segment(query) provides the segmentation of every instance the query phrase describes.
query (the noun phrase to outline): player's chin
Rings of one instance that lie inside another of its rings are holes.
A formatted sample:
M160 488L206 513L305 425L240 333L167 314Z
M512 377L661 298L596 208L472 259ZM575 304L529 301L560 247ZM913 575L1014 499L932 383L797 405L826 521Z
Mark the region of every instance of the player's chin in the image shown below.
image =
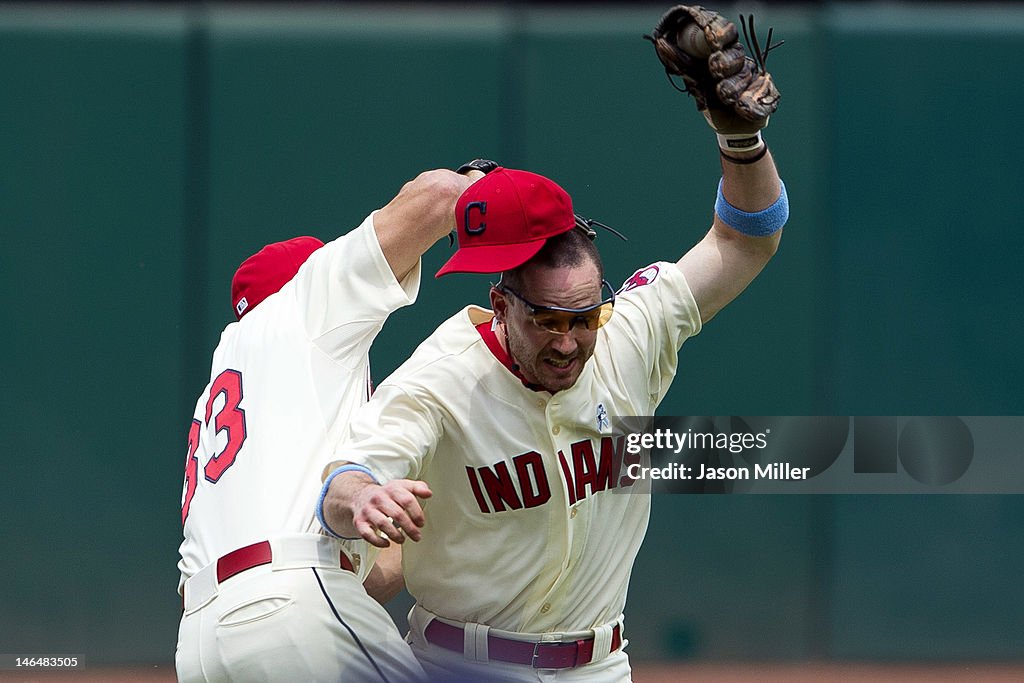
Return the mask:
M548 359L542 360L543 376L542 386L551 391L556 391L570 388L577 380L583 368L583 361L577 356L567 363L563 360L555 361Z

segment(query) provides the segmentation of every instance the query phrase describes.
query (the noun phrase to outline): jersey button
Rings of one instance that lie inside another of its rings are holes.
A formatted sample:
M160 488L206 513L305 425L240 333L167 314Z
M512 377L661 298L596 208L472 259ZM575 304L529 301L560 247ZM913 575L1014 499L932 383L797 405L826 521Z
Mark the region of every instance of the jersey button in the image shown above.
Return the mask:
M549 610L550 611L551 607L550 603L545 603L540 610L542 614L546 614Z
M552 433L557 436L560 432L560 426L557 425L552 428Z
M577 514L578 511L576 507L572 507L570 514L570 518L575 518Z

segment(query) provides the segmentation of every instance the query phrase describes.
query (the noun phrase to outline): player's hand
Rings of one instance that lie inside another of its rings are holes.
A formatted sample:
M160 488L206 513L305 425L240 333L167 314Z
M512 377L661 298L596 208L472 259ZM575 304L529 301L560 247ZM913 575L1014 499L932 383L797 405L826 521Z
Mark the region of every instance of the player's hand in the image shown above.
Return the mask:
M355 530L364 540L377 547L388 547L389 540L402 544L407 537L415 541L421 540L425 517L419 501L433 496L431 490L425 482L415 480L401 479L391 481L383 485L369 484L359 489L352 498L351 507L353 515L352 520Z

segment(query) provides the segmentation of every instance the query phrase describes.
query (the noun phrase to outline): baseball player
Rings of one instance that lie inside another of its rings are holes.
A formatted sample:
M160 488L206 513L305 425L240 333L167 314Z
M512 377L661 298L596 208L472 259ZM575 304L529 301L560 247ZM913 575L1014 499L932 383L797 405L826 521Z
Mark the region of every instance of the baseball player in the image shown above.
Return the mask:
M179 565L183 609L175 664L180 681L409 681L424 674L387 613L362 587L383 601L401 589L400 567L392 557L375 565L370 546L361 541L345 543L323 534L315 510L324 467L333 457L332 447L353 412L370 394L368 349L391 311L414 302L420 281L420 255L454 227L454 202L481 172L427 171L406 184L390 203L369 215L359 227L325 245L308 236L270 245L243 263L232 280L232 302L239 320L227 326L214 353L209 384L199 397L189 431L182 499L183 540Z
M650 496L621 494L646 485L627 477L623 439L613 434L610 416L652 416L675 376L679 347L749 284L775 253L788 212L787 195L759 131L768 120L763 107L759 119L734 129L719 127L723 177L711 231L676 262L658 262L637 270L617 293L608 285L586 221L575 217L569 195L551 180L529 172L498 167L465 191L455 207L460 248L440 272L502 273L489 292L491 310L468 306L441 325L354 416L325 489L323 512L329 532L379 545L404 542L403 560L407 587L417 601L411 612L409 641L428 675L438 680L621 681L630 679L623 614L630 571L649 522ZM680 7L669 13L654 33L676 45L674 33L691 24L709 27L709 44L727 22L701 8ZM735 87L739 98L774 107L774 101L746 89L774 90L758 52L757 72ZM727 105L705 99L703 107Z

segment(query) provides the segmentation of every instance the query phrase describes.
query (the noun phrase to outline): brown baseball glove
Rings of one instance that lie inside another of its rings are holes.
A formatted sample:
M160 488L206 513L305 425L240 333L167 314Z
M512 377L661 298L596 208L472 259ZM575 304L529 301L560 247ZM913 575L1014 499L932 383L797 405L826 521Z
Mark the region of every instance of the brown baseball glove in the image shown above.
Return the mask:
M772 45L772 29L768 33L768 40L763 51L755 33L753 15L749 16L749 34L746 21L741 17L745 40L751 45L754 57L748 56L739 40L736 26L718 13L699 6L678 5L668 10L646 38L652 42L673 86L695 98L698 109L717 132L723 136L753 135L767 124L770 115L776 111L780 95L765 65L767 54L785 41ZM681 77L685 86L681 89L672 79L672 75Z

